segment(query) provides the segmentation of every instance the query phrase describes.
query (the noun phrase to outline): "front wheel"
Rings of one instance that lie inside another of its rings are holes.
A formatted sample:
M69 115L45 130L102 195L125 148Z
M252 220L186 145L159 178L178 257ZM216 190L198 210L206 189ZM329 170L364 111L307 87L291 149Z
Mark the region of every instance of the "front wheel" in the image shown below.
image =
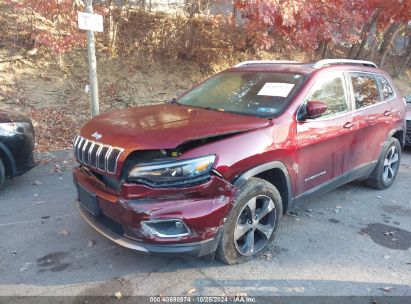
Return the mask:
M365 181L367 185L373 188L382 190L390 187L393 183L397 175L399 169L401 156L401 146L397 138L390 138L388 143L382 153L378 161L376 166L368 179Z
M217 258L228 264L234 264L246 262L252 258L258 256L274 239L282 217L283 210L281 197L278 191L273 185L266 181L258 178L251 178L240 188L240 192L230 213L226 221L223 236L222 234L216 254Z

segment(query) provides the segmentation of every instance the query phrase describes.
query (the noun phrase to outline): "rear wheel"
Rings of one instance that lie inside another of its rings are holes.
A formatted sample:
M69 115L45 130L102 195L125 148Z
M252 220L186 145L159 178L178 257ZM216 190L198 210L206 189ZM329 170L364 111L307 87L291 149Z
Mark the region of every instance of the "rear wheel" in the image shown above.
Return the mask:
M380 157L377 164L372 173L368 179L366 179L366 184L373 188L382 190L387 188L392 185L397 175L399 168L401 156L401 146L399 142L396 138L390 138L389 142Z
M228 264L235 264L245 262L262 253L265 248L274 240L282 215L282 204L281 197L277 189L273 185L266 181L258 178L251 178L242 187L234 205L226 221L223 235L220 240L216 255L220 260Z
M4 184L5 176L5 169L3 161L0 158L0 190L3 184Z

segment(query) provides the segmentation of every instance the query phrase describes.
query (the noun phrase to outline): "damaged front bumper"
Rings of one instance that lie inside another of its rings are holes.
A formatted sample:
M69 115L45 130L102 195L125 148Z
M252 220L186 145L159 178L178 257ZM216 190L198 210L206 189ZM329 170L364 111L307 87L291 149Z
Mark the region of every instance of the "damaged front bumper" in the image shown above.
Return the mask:
M219 177L214 176L205 184L183 189L155 189L142 185L123 183L118 190L111 188L89 170L81 167L74 170L74 182L78 189L79 199L76 203L79 212L86 222L101 234L119 245L141 252L179 256L186 256L199 257L213 253L217 248L226 215L231 208L236 188Z

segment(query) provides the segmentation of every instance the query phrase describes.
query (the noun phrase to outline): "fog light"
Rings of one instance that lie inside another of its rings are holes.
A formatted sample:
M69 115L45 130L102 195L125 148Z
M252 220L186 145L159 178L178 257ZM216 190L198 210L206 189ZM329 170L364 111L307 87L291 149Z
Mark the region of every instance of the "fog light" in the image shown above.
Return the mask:
M176 238L186 236L189 234L189 230L183 221L176 219L167 219L163 220L155 220L145 221L141 222L142 230L150 235L153 235L162 238Z

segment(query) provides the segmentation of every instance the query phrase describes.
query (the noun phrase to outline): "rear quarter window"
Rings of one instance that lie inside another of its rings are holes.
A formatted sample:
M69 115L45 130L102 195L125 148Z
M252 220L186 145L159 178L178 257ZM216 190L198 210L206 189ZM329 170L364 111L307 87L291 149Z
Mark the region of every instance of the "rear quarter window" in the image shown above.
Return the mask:
M352 84L353 92L355 101L356 109L358 109L373 105L379 103L381 100L379 88L375 78L372 74L358 73L350 73L350 77Z
M387 79L381 75L376 75L376 78L380 88L381 94L383 101L387 101L393 99L395 96L394 90Z

